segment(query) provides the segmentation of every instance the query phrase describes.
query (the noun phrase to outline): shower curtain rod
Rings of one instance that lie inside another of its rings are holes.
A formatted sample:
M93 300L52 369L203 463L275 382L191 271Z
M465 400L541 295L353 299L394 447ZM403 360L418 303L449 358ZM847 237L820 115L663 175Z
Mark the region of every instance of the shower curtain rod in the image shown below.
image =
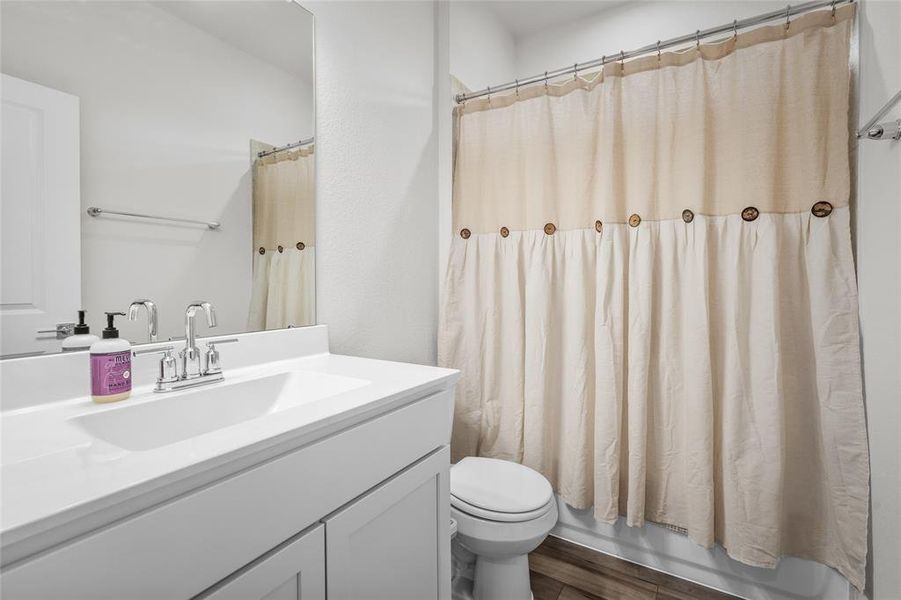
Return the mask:
M543 82L566 75L576 74L581 71L653 53L692 42L700 43L701 39L725 33L737 33L737 30L755 26L783 18L789 23L792 16L822 8L831 7L833 12L837 6L844 4L852 4L855 0L815 0L793 6L789 4L785 9L762 14L704 30L698 30L694 33L662 41L629 51L621 51L616 54L554 70L520 80L516 80L496 86L491 86L475 92L456 94L455 99L457 103L463 103L468 100Z
M258 152L258 157L262 157L306 145L312 144L316 138L311 137L307 139L303 139L297 142L287 144L283 146L273 148L269 150Z
M896 140L901 139L901 118L891 123L877 123L885 115L897 104L901 101L901 89L896 94L883 105L877 112L857 133L858 138L870 139L874 140L891 139Z

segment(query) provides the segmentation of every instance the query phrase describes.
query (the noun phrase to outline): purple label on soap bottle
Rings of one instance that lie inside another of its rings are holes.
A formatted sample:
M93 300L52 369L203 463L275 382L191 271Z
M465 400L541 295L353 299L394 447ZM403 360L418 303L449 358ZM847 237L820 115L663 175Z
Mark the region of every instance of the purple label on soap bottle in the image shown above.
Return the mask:
M132 389L131 374L131 351L123 351L106 354L94 354L90 356L91 363L92 395L97 396L106 396L128 392Z

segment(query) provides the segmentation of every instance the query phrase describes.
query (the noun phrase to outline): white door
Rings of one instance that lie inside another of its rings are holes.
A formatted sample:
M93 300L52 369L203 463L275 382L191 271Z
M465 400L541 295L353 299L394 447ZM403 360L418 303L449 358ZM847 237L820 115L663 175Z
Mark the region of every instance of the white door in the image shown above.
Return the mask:
M450 598L450 534L449 447L444 447L420 461L326 519L326 575L329 600L444 600Z
M3 74L0 90L2 101L0 163L0 311L0 355L59 351L61 344L54 333L38 333L42 330L54 330L58 323L74 323L81 302L80 251L79 138L79 99L75 96Z

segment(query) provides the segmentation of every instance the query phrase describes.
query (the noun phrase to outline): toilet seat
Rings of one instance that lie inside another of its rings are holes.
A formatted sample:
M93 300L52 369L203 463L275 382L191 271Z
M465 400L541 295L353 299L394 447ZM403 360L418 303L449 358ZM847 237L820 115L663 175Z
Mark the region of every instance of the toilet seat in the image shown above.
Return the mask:
M513 462L481 457L466 457L454 465L450 471L451 504L459 510L472 516L498 522L522 522L538 518L545 514L553 503L553 493L550 484L542 475L530 468Z
M451 506L462 512L474 517L492 521L512 523L522 522L540 518L550 510L554 503L551 501L539 508L531 511L510 513L487 510L471 504L451 494Z

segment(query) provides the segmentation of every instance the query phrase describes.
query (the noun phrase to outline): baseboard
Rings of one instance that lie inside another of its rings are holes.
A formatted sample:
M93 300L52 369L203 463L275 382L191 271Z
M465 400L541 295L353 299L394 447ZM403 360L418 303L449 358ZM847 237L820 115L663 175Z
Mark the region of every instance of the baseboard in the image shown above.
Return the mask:
M641 528L627 527L622 519L612 525L597 521L593 518L591 510L574 510L558 498L559 520L551 535L598 551L749 600L848 600L852 597L850 584L834 570L819 563L790 557L784 558L776 569L766 569L749 566L729 558L719 545L709 550L697 545L685 536L660 526L648 524Z

